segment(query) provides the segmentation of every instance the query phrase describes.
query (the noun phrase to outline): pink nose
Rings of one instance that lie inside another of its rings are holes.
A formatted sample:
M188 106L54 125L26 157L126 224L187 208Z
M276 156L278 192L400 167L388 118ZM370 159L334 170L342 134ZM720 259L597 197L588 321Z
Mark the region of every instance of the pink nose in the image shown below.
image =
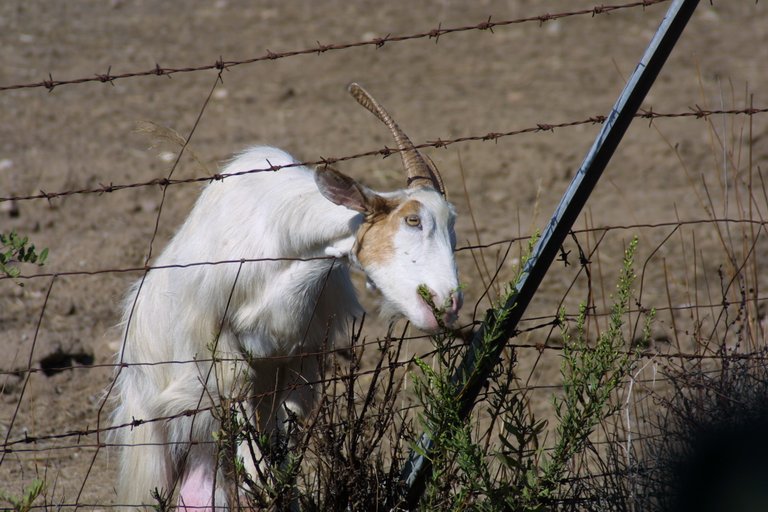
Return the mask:
M451 297L452 300L451 305L451 312L456 313L460 310L463 304L463 293L459 290L452 292Z
M456 321L458 317L458 313L461 308L463 304L463 293L459 290L458 290L451 293L451 304L450 308L446 311L443 319L446 325L451 325Z

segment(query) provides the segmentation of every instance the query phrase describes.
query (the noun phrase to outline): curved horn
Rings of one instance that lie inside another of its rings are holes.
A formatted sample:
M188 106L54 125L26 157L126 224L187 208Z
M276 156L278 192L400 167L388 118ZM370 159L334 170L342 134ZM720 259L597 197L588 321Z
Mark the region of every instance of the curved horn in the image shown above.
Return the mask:
M350 94L364 107L371 112L390 129L400 152L407 175L408 187L431 187L438 191L445 197L445 191L441 177L433 163L426 161L414 146L412 142L382 106L364 89L358 84L353 82L347 87Z

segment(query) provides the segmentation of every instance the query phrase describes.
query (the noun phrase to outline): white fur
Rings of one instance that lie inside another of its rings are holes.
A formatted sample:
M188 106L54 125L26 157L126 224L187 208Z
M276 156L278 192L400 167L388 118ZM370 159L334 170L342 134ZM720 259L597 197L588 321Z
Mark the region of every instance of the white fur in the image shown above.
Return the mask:
M318 188L314 171L304 167L288 167L275 172L259 172L230 178L208 184L188 217L154 266L262 258L289 258L280 260L154 269L132 287L124 305L124 341L116 387L114 425L173 415L173 420L153 421L117 431L116 441L127 446L121 452L117 503L135 506L152 503L150 490L182 491L183 506L225 506L226 494L213 436L220 426L209 410L186 416L183 412L220 406L224 400L241 400L245 395L252 420L261 433L280 429L290 415L306 416L315 402L319 363L316 355L330 340L341 339L347 324L362 312L349 277L349 261L355 263L360 241L356 239L365 214L331 202ZM410 189L382 195L401 202L411 198L421 202L421 229L402 224L391 233L395 254L362 269L382 292L387 314L403 314L419 327L434 331L438 321L415 290L422 282L432 291L436 304L451 304L445 320L452 320L461 304L454 258L453 210L440 194L432 190ZM222 170L228 174L295 162L289 155L275 148L257 147L243 153ZM247 450L240 448L248 469L255 470ZM210 367L213 352L226 360ZM361 186L366 195L375 193ZM214 493L213 475L217 475Z

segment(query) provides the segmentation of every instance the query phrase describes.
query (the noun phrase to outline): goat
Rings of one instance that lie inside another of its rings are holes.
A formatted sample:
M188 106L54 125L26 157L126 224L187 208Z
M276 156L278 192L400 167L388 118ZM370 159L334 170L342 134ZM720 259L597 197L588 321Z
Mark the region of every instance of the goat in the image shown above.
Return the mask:
M258 432L283 432L290 420L306 417L316 400L320 362L317 355L328 339L340 339L351 319L363 313L350 280L349 266L358 267L383 297L382 313L392 317L404 316L417 327L431 333L455 321L462 302L455 261L454 208L447 202L442 180L434 164L422 156L390 116L360 85L350 84L349 93L388 126L398 146L408 178L408 188L380 194L328 166L313 170L297 164L286 152L270 147L256 147L243 152L224 168L227 179L212 182L204 189L190 214L156 262L156 267L133 285L124 303L123 341L114 391L117 404L112 419L114 426L132 424L132 428L116 428L116 441L122 446L119 460L118 501L125 507L149 506L151 489L177 494L181 508L210 510L231 502L213 439L221 424L211 410L246 393L249 418ZM237 447L249 475L255 480L256 465L247 446ZM191 265L187 263L267 259L237 264ZM275 166L286 167L274 172L245 172ZM437 319L435 305L444 306Z

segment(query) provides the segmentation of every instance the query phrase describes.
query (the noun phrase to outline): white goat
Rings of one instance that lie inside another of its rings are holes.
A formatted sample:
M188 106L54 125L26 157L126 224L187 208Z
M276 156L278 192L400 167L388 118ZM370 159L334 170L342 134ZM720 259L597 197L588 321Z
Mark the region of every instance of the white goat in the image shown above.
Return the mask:
M118 428L115 440L122 445L119 467L118 504L134 508L153 503L149 493L154 489L177 493L180 508L209 510L227 504L226 476L219 466L213 434L221 428L211 409L247 394L250 419L260 433L284 429L289 419L306 417L314 404L319 373L318 353L329 339L339 338L352 318L362 313L349 277L349 262L363 270L369 282L381 291L386 315L403 315L421 329L434 332L440 323L452 324L462 303L454 257L454 209L445 199L442 181L433 164L423 158L383 108L361 88L353 83L348 90L391 129L400 150L410 185L404 190L378 194L330 167L314 171L303 166L287 167L275 172L246 173L208 184L189 216L155 264L161 267L200 262L268 258L264 261L154 269L132 287L124 305L124 338L115 390L114 426L133 423L133 428ZM271 147L257 147L240 154L222 172L232 173L295 163L289 155ZM445 306L444 318L436 319L432 308L419 293L420 284L426 286L437 306ZM256 467L246 445L238 448L253 479ZM212 362L212 355L225 361Z

